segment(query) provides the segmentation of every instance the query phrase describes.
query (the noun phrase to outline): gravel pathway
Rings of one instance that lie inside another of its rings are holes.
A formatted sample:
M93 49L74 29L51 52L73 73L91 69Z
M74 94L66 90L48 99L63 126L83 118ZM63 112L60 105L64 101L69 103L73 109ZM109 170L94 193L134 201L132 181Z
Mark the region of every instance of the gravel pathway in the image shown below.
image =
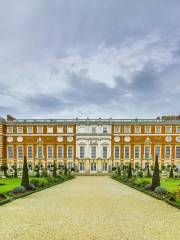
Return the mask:
M13 240L64 240L79 239L106 240L116 239L141 240L139 239L150 240L154 239L169 240L180 239L180 212L177 208L172 207L165 203L128 187L117 182L108 177L88 177L80 176L72 180L45 190L15 201L0 207L0 239Z

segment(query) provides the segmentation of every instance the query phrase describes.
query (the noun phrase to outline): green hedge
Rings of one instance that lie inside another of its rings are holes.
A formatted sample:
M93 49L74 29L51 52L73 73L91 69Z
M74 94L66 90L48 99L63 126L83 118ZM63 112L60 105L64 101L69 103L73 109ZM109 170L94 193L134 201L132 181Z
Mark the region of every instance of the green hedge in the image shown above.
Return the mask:
M0 201L0 205L2 205L19 198L21 198L29 195L40 191L51 187L59 184L72 179L75 177L72 175L68 175L66 176L60 176L56 178L52 178L50 182L50 180L48 181L47 179L47 184L43 186L39 187L38 186L35 190L31 191L27 191L24 193L16 195L10 192L6 193L7 194L3 193L3 194L5 197L6 198ZM41 182L42 179L37 179L40 180L39 182Z
M140 185L133 185L133 180L129 181L127 179L120 176L113 175L111 178L124 184L130 187L142 192L159 200L162 200L175 207L179 209L180 209L180 205L176 202L168 200L170 199L164 198L160 195L152 191L146 190L144 188L142 184Z

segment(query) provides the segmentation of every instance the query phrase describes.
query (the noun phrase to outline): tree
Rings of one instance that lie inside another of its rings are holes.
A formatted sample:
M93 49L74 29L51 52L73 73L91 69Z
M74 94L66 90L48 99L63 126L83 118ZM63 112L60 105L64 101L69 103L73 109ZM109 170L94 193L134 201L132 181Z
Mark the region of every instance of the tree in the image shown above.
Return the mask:
M118 166L117 171L117 175L121 176L121 170L120 166Z
M160 186L160 180L159 169L158 156L156 155L155 163L153 175L152 180L152 190L153 190L158 186Z
M169 178L173 178L174 176L173 169L173 165L171 165L170 174L169 173Z
M128 179L131 178L132 178L132 173L131 162L129 163L128 172Z
M19 177L17 175L17 164L15 162L14 167L14 178L15 178Z
M54 160L53 171L53 177L57 177L57 169L56 162Z
M24 158L23 167L22 179L21 182L21 186L25 187L26 190L29 190L30 189L29 178L28 172L27 159L25 154Z
M7 176L8 167L6 163L3 163L2 167L1 165L1 169L4 173L4 177L5 175L7 178L8 174Z
M36 169L35 167L36 171L36 177L39 178L40 176L40 169L39 165L36 165Z
M149 165L148 163L147 170L147 177L151 177L150 168L149 169Z

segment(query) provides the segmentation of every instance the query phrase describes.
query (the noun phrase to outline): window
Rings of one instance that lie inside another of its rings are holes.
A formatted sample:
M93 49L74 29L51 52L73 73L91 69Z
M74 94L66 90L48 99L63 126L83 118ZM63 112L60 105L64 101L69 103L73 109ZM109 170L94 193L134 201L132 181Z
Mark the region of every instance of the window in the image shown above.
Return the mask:
M107 127L103 127L103 133L107 133Z
M107 159L107 146L103 146L103 159Z
M22 134L23 132L23 127L17 127L17 132L18 134Z
M176 146L176 159L180 159L180 146Z
M92 127L92 133L96 133L96 127Z
M156 126L155 129L155 133L161 133L161 127L160 126Z
M23 158L23 147L22 146L18 146L18 150L17 148L18 152L18 158L21 159Z
M165 128L165 132L168 133L172 133L172 127L170 126L166 126Z
M135 133L137 134L141 133L141 127L135 127Z
M124 133L128 133L127 134L131 133L131 128L129 127L124 127Z
M84 171L85 169L85 164L81 162L79 166L80 171Z
M7 150L8 154L8 158L13 158L13 146L8 146L8 152Z
M12 134L13 132L13 127L7 127L7 132L8 134Z
M149 126L145 126L145 133L151 133L151 127Z
M43 127L41 126L42 127L37 127L37 133L43 133Z
M91 158L94 159L96 158L96 146L92 146L91 149Z
M67 127L67 133L73 133L73 127Z
M176 129L176 133L180 133L180 126L177 126Z
M120 157L120 150L119 146L115 146L115 159L119 159Z
M58 151L57 156L58 159L62 159L63 157L63 147L62 146L58 146L57 151Z
M139 159L140 157L140 146L135 146L135 152L134 150L135 158L135 159Z
M96 171L96 163L91 163L91 171Z
M57 127L57 133L63 133L63 127Z
M80 157L82 160L85 156L85 147L84 146L80 146Z
M27 149L27 157L28 159L32 159L33 157L33 146L28 146Z
M53 133L53 127L47 127L47 133Z
M114 126L114 132L116 133L120 133L120 127L118 126Z
M33 133L33 127L27 127L27 133Z
M165 149L165 159L170 159L171 157L171 147L170 146L166 146Z
M48 159L52 159L53 157L53 147L52 146L48 146L47 149L47 157Z
M130 147L129 146L125 146L125 159L129 159L130 157Z
M103 163L102 166L102 171L107 171L108 170L108 166L107 163Z
M37 157L38 159L42 159L43 157L43 147L42 146L38 146L37 151Z
M144 153L145 159L149 159L150 157L150 146L145 146L145 155Z
M68 146L68 159L72 159L73 155L72 154L72 146Z
M154 157L158 156L158 158L161 158L160 153L161 155L161 150L160 146L155 146L155 156Z

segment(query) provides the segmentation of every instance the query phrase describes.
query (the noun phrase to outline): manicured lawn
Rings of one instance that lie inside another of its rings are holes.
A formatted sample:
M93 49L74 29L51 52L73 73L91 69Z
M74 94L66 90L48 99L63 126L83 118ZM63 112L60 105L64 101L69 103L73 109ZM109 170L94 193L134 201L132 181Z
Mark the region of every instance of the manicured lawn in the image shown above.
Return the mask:
M161 186L165 188L170 192L175 192L177 190L177 186L180 185L180 179L175 179L165 178L161 178ZM137 178L137 183L139 183L146 180L150 182L148 183L151 183L151 178Z
M21 179L19 178L9 178L5 179L0 179L0 193L4 193L10 191L14 188L20 185L21 181ZM5 184L6 185L1 185L1 184Z

